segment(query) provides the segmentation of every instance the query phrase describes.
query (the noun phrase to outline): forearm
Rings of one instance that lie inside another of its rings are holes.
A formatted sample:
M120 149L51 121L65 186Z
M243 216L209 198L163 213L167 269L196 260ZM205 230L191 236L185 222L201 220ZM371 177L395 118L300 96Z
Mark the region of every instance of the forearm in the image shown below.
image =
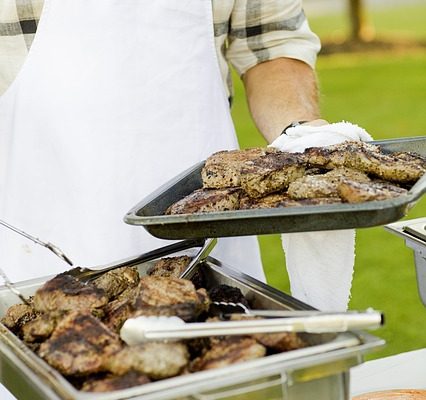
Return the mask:
M312 121L320 118L317 83L315 73L310 66L301 61L287 58L279 58L274 60L261 63L250 69L245 73L243 80L245 87L250 111L258 128L269 143L279 136L285 126L294 121Z

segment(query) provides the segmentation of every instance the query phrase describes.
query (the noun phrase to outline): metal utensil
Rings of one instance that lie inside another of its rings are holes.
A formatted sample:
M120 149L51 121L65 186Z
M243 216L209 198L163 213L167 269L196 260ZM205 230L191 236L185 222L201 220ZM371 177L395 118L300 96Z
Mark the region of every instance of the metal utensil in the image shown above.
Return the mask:
M200 251L197 254L191 261L184 271L181 273L180 278L185 279L191 279L195 272L197 265L205 260L213 249L217 243L217 239L215 237L210 239L206 239L204 244Z
M370 310L365 312L353 313L337 313L331 314L325 313L314 315L298 317L263 319L252 319L233 321L186 323L177 317L139 317L127 319L120 331L121 338L130 345L153 340L178 340L191 338L230 335L244 335L260 333L297 332L313 333L344 332L355 329L377 329L383 324L383 316L381 312Z
M68 256L66 256L64 252L57 246L50 242L43 241L38 238L31 235L22 230L15 227L8 223L3 220L0 220L0 224L26 238L34 242L35 243L47 248L57 256L70 265L73 266L73 263Z
M5 286L14 294L22 300L24 304L29 305L30 305L28 301L23 295L14 285L9 279L5 272L0 268L0 275L3 279Z
M201 247L200 253L204 250L205 240L203 239L190 239L164 246L142 254L137 256L127 258L114 263L102 266L96 269L84 267L76 267L65 272L67 274L75 277L84 282L88 282L109 271L122 267L130 267L162 257L169 255L173 253L195 247Z

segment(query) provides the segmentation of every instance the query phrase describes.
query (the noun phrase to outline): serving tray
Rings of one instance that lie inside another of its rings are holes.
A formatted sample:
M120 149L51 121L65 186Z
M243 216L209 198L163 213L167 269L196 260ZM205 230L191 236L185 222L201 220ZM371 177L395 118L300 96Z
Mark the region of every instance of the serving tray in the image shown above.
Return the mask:
M408 211L421 197L426 190L426 174L411 188L407 194L392 199L354 204L342 204L318 205L230 211L175 215L164 215L165 210L172 204L188 195L193 191L202 187L201 170L205 162L200 162L177 176L145 198L129 211L124 218L125 222L132 225L141 225L152 235L159 238L168 239L223 237L296 232L331 230L378 226L399 220L406 215ZM412 151L426 157L426 135L421 137L401 138L369 142L380 146L384 152Z

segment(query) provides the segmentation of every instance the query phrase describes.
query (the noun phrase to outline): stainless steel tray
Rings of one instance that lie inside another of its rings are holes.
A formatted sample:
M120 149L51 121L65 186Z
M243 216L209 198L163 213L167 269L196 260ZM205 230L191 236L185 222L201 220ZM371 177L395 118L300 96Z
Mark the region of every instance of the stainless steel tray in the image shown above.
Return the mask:
M176 177L144 199L126 214L124 220L129 224L143 226L150 234L158 238L171 239L221 237L293 232L345 229L376 226L396 221L405 216L408 211L423 194L426 190L426 177L418 181L411 189L408 194L392 199L381 201L373 201L357 204L340 204L269 209L242 210L194 214L172 215L162 215L169 206L202 186L200 172L205 162L201 162ZM380 145L385 152L412 151L426 157L426 136L411 138L395 139L370 142Z
M63 377L32 352L13 334L0 323L0 381L20 399L61 400L69 399L82 400L119 400L126 399L163 400L171 399L192 400L213 400L226 399L253 400L263 398L270 400L276 399L297 400L312 398L319 400L349 400L349 369L362 362L364 353L383 345L384 341L371 335L361 332L348 332L336 335L325 334L309 335L305 337L312 345L306 348L273 355L220 369L200 372L159 381L140 386L108 393L86 393L78 391ZM282 309L311 309L307 305L254 279L223 265L216 259L210 258L200 267L209 285L226 284L239 287L255 308ZM16 302L16 297L5 287L0 287L0 316L4 315L8 307ZM18 283L17 286L24 295L30 295L50 277ZM150 263L138 267L143 276Z

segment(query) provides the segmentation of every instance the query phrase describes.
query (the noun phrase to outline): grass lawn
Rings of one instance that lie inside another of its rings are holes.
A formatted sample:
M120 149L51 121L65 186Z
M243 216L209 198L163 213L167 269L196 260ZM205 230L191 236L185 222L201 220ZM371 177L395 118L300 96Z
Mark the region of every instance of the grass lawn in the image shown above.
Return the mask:
M376 139L417 136L426 135L426 120L424 112L426 105L426 55L424 51L400 51L376 53L340 54L319 57L317 68L322 94L321 100L323 116L330 121L348 120L362 126ZM371 307L384 311L386 319L385 327L371 333L386 339L386 348L367 356L371 359L426 347L426 310L418 297L413 254L405 245L404 241L380 227L357 229L356 263L350 308L361 310ZM421 5L416 7L375 11L372 16L378 34L389 37L398 32L400 37L426 38L425 20L426 6ZM285 261L278 235L266 235L259 238L269 284L289 293L288 278L285 269ZM233 111L233 116L241 146L248 147L265 144L249 117L241 83L237 77L236 82L236 95ZM322 17L311 21L311 25L323 40L329 32L334 33L343 22L337 17ZM422 199L407 215L407 219L426 216L426 199Z

